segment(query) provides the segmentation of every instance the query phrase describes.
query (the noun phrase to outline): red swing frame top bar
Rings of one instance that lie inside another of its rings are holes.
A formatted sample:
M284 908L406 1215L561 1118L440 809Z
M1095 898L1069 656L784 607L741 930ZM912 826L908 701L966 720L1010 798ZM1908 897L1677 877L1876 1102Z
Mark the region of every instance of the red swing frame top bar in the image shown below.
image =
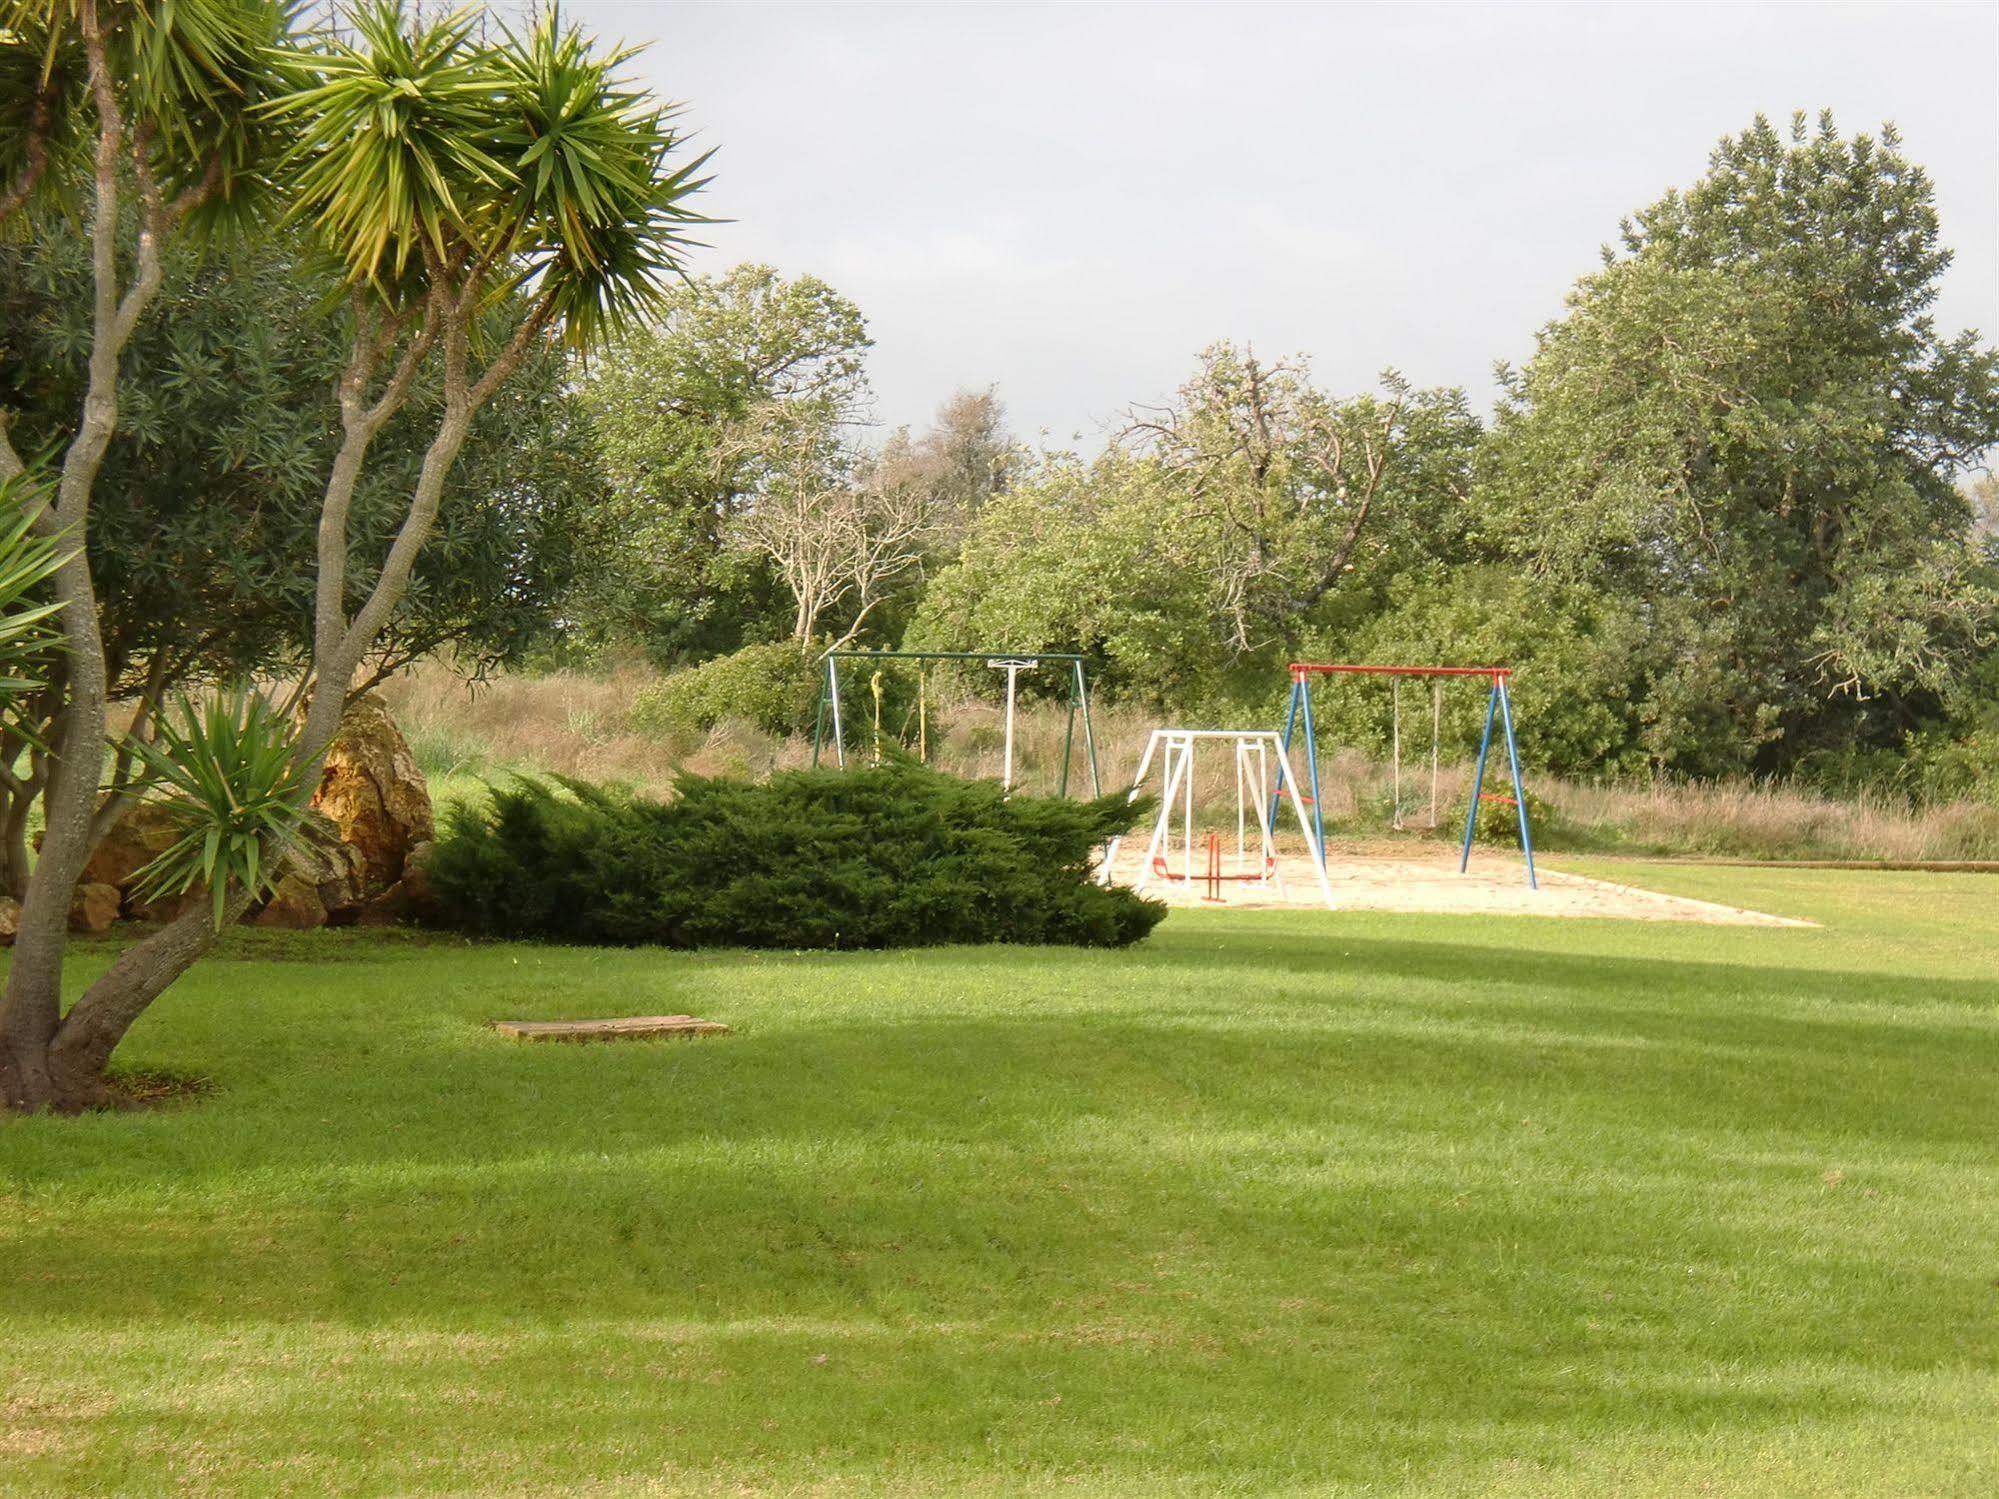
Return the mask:
M1425 677L1479 677L1495 681L1510 678L1513 668L1500 666L1435 666L1292 662L1287 667L1293 682L1300 681L1310 674L1328 675L1335 674L1379 675Z

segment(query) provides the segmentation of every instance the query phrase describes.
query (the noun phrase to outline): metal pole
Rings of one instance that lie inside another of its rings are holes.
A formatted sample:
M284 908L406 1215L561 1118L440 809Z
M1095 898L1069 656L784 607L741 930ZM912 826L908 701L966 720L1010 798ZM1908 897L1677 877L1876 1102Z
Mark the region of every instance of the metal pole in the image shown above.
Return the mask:
M1324 845L1322 839L1311 852L1313 865L1322 894L1328 909L1337 909L1327 872ZM1302 833L1310 842L1313 836L1311 824L1307 820L1294 778L1285 777L1292 804ZM1280 753L1280 761L1288 766L1288 753ZM1278 883L1281 894L1284 888L1280 872ZM1309 716L1309 696L1306 709Z
M1510 710L1510 694L1503 677L1494 680L1505 734L1521 843L1530 879L1530 888L1539 889L1535 870L1528 815L1522 782L1514 727Z
M1072 662L1076 683L1076 689L1081 706L1086 750L1090 769L1092 793L1093 797L1100 797L1102 793L1086 680L1081 659Z
M1488 704L1488 711L1484 726L1462 844L1460 872L1466 872L1482 795L1482 787L1491 740L1495 712L1500 701L1501 679L1495 676Z
M1058 796L1066 798L1074 738L1077 712L1077 702L1072 688L1070 696L1058 792Z
M1007 674L1007 689L1005 719L1003 772L1002 781L1003 789L1010 790L1012 784L1017 676L1021 665L1016 660L1004 663Z
M1238 739L1235 745L1235 788L1237 808L1237 856L1239 866L1244 858L1245 810L1245 779L1247 771L1246 746L1244 740Z
M1259 850L1258 883L1268 885L1274 880L1279 899L1288 899L1281 869L1278 864L1274 838L1274 818L1266 821L1267 792L1271 785L1268 761L1268 751L1272 740L1260 734L1256 741L1258 756L1258 794L1255 799L1255 808L1259 821ZM1301 818L1301 835L1305 827Z
M1294 676L1292 690L1281 738L1283 753L1277 775L1277 781L1270 795L1268 809L1268 822L1274 830L1276 824L1279 802L1284 792L1287 773L1289 768L1288 753L1297 716L1299 698L1302 688L1302 679Z
M1134 893L1141 891L1152 876L1154 860L1159 854L1173 815L1173 801L1178 785L1177 777L1184 774L1188 757L1183 754L1176 759L1172 742L1170 738L1165 740L1166 758L1164 769L1165 786L1153 833L1142 861L1139 877L1132 887ZM1161 740L1163 731L1154 730L1153 741ZM1153 745L1149 742L1145 759L1150 760ZM1139 787L1135 781L1134 796Z
M1127 806L1140 795L1146 774L1161 736L1161 731L1155 729L1149 736L1127 795ZM1111 838L1107 843L1102 875L1098 883L1108 886L1110 882L1110 870L1122 842L1123 833Z
M1269 743L1260 737L1256 742L1257 754L1256 786L1257 790L1257 807L1260 815L1270 790ZM1259 883L1267 883L1275 862L1275 850L1266 825L1260 836L1259 859Z
M1323 807L1309 681L1300 678L1302 730L1305 737L1308 771L1311 786L1313 823L1317 857L1323 877L1325 858L1325 841L1323 825Z
M1192 840L1193 822L1194 782L1192 770L1196 741L1192 736L1184 736L1183 757L1187 767L1182 777L1183 785L1183 830L1185 846L1183 851L1185 878L1191 890L1193 866L1193 845Z
M843 728L841 716L837 672L837 657L829 655L827 659L828 673L828 690L831 707L831 717L837 767L845 769Z

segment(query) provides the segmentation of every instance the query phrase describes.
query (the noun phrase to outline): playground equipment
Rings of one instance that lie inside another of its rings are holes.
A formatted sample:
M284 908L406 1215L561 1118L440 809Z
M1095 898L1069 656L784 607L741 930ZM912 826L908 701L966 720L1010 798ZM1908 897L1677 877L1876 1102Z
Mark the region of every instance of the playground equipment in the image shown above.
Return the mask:
M1279 802L1287 791L1322 895L1329 909L1335 904L1321 851L1293 776L1288 775L1288 751L1276 733L1266 730L1195 729L1164 727L1153 730L1136 769L1128 800L1142 793L1155 758L1159 760L1162 785L1159 809L1134 889L1141 892L1152 878L1206 885L1205 899L1219 901L1224 882L1274 884L1279 898L1287 896L1273 836ZM1232 744L1236 809L1235 867L1224 868L1221 833L1206 835L1202 875L1195 876L1195 758L1197 746L1210 740ZM1098 879L1108 885L1122 837L1109 843ZM1173 824L1177 817L1181 825L1182 871L1173 873ZM1248 835L1251 818L1257 835L1252 863Z
M1430 763L1430 826L1436 825L1442 690L1447 681L1458 678L1483 678L1489 683L1487 708L1461 847L1460 872L1466 871L1481 805L1488 800L1515 808L1519 840L1531 888L1538 887L1510 700L1511 668L1499 666L1411 666L1294 662L1288 668L1293 686L1281 741L1287 756L1280 761L1280 782L1288 765L1288 751L1295 731L1303 731L1312 810L1313 846L1323 867L1325 849L1317 748L1312 709L1313 678L1341 675L1388 677L1391 681L1394 767L1395 827L1402 827L1402 748L1400 682L1405 678L1429 679L1432 686L1432 739ZM1502 723L1513 794L1486 793L1483 788L1496 718ZM1269 811L1275 816L1276 797L1273 793Z
M1083 657L1077 653L989 651L977 652L903 650L853 651L833 649L823 655L825 673L815 726L812 765L819 765L823 746L830 742L836 766L845 768L847 723L841 700L842 663L866 664L872 707L872 755L879 762L882 744L882 662L911 661L918 663L917 750L919 759L928 762L929 664L940 662L974 663L1005 672L1002 786L1010 790L1014 782L1016 713L1020 673L1051 667L1063 673L1068 696L1068 716L1057 795L1067 795L1079 719L1093 796L1102 794Z

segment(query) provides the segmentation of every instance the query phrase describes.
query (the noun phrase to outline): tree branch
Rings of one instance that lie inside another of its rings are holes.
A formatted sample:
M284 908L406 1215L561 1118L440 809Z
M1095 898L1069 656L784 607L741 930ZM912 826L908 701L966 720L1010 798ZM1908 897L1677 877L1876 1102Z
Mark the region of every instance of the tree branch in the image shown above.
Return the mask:
M47 140L53 117L54 89L46 81L38 91L28 121L23 165L13 184L0 194L0 224L25 206L45 174L48 162Z

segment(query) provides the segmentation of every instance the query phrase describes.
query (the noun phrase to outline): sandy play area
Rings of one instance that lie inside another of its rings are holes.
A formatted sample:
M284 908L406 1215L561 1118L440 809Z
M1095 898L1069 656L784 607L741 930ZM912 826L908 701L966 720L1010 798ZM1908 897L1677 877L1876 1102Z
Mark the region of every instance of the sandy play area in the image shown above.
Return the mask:
M1474 849L1468 870L1459 874L1456 849L1443 843L1344 844L1329 840L1328 874L1337 909L1413 913L1503 914L1698 922L1729 925L1810 926L1814 923L1559 872L1540 863L1538 890L1530 887L1518 852ZM1322 908L1324 903L1310 860L1302 853L1279 858L1282 892L1276 883L1225 882L1221 905L1231 908ZM1204 859L1197 854L1194 883L1153 877L1143 888L1146 895L1176 905L1214 907L1199 876ZM1128 837L1119 850L1111 872L1118 883L1135 884L1142 864L1145 840ZM1176 849L1170 866L1176 874L1183 868L1183 856ZM1233 867L1233 839L1229 840L1227 865Z

